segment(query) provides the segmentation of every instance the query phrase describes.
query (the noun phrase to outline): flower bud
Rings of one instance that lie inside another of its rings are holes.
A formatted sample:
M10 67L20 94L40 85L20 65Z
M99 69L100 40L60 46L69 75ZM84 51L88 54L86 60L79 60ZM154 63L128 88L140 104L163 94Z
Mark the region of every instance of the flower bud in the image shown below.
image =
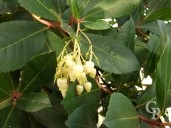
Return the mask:
M82 85L77 85L76 88L77 94L80 95L82 94L80 93L82 93L84 88L83 87Z
M75 82L76 78L76 75L73 70L70 70L69 75L70 81L71 81Z
M91 61L86 61L85 66L87 67L94 68L94 63Z
M77 72L77 76L76 76L79 83L80 84L85 83L87 80L86 74L83 72L82 72L78 74Z
M86 61L85 65L84 66L84 72L85 70L86 74L89 74L91 71L92 70L94 69L94 63L91 61Z
M68 88L67 79L65 78L58 78L57 81L57 85L59 88L59 90L67 89Z
M63 97L65 97L67 92L67 89L63 89L65 90L61 90L61 93Z
M78 73L84 72L83 71L83 65L79 64L76 64L73 68L74 71Z
M84 82L84 87L87 92L90 92L92 87L92 86L91 82L86 82L85 84Z
M89 74L89 75L91 78L95 78L96 74L96 69L94 67Z

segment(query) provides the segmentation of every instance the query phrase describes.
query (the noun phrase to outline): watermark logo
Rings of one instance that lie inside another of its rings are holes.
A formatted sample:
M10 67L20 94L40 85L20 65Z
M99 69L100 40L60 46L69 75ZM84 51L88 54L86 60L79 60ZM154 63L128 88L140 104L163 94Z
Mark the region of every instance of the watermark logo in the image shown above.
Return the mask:
M156 102L155 101L151 101L147 103L146 106L146 110L147 112L152 114L152 118L150 119L156 119L158 114L160 113L160 109L156 107L151 107L149 106L151 105L155 106L154 105L156 106Z

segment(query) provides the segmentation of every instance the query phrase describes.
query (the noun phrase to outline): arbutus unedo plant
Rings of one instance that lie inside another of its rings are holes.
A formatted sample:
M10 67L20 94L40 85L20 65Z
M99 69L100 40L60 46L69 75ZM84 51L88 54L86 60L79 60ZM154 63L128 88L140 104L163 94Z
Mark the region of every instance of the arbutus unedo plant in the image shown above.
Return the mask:
M171 106L171 86L170 82L171 76L170 70L171 60L171 39L170 41L171 29L170 20L171 4L170 0L161 1L151 0L53 0L0 0L0 128L83 128L87 127L92 128L159 128L171 125L168 111ZM150 78L152 82L144 83L145 78Z

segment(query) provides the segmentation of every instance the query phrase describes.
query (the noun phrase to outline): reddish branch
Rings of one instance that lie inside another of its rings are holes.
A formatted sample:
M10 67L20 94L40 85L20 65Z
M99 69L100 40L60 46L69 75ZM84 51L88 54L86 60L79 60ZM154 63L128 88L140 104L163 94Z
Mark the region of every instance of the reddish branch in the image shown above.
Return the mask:
M60 22L56 22L48 21L44 19L42 19L36 15L32 14L32 15L34 18L35 19L41 23L49 27L50 28L60 28Z
M148 119L141 116L139 116L139 119L147 123L152 126L159 126L163 127L167 126L171 126L171 123L157 122L158 121Z
M96 76L95 80L99 87L105 92L110 95L113 93L107 88L102 86L100 82L99 84L99 78L97 77Z

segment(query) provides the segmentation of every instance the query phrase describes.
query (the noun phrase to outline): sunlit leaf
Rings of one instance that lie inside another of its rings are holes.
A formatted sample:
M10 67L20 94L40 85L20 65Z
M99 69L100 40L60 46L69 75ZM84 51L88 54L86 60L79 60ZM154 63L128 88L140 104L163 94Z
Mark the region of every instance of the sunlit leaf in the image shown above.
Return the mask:
M88 20L83 22L85 27L90 28L88 29L99 30L105 30L110 28L109 22L108 24L106 21L98 19L99 20Z

